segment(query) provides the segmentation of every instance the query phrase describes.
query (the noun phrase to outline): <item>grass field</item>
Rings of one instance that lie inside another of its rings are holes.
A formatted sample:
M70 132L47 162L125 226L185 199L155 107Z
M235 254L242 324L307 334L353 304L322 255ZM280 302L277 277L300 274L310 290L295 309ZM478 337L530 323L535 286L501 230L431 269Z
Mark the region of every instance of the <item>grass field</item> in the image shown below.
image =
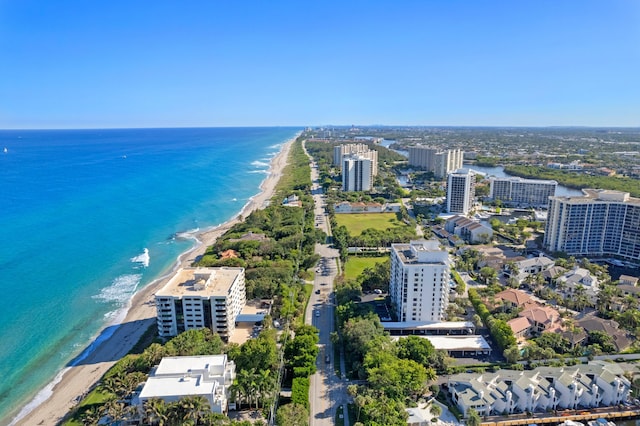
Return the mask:
M388 259L388 256L376 257L363 257L349 256L347 261L344 266L345 270L345 279L355 279L362 273L365 268L372 268L376 265L374 264L383 262Z
M351 236L357 236L361 234L363 230L370 228L381 230L385 230L388 228L408 226L404 222L398 221L395 213L371 213L367 214L339 214L335 215L338 226L343 225L347 228Z

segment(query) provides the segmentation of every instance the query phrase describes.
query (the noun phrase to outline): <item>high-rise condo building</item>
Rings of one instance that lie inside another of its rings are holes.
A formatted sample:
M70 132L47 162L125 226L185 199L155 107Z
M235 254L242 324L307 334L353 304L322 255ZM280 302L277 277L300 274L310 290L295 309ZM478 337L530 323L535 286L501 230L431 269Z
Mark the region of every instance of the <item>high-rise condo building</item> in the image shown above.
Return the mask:
M439 247L439 241L433 240L412 241L408 244L392 244L391 251L391 265L390 298L400 322L415 321L443 321L448 303L450 271L448 251Z
M517 177L508 177L504 178L490 178L490 191L489 198L502 201L504 205L522 207L547 208L550 196L555 196L555 191L557 186L557 182L553 180L541 180L525 179Z
M551 251L560 251L575 256L618 256L630 260L640 260L640 199L631 197L629 193L609 190L583 189L585 196L559 196L551 197L544 239L544 246Z
M184 268L179 270L174 277L170 279L164 287L155 294L158 332L160 337L167 337L174 336L186 330L208 327L226 341L235 327L235 320L246 303L245 278L244 268L232 267L219 267L217 268Z
M442 150L420 145L409 147L409 165L420 168L433 173L436 178L443 179L449 173L462 168L464 152L460 149Z
M342 191L370 191L373 186L373 163L371 159L356 155L347 156L343 157L342 176Z
M374 149L370 149L370 145L360 143L356 144L343 144L334 146L334 152L333 165L343 167L343 161L346 156L356 156L369 159L372 163L372 175L376 176L378 172L378 151Z
M449 174L447 178L447 193L446 202L447 212L452 213L457 213L465 215L469 213L473 207L475 196L475 173L468 169L460 169Z

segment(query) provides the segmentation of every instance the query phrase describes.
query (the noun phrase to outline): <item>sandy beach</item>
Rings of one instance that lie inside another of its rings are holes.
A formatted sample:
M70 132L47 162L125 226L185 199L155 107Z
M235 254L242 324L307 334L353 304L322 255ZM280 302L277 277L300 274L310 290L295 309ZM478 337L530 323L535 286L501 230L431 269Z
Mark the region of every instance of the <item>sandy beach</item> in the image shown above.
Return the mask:
M90 354L75 365L67 368L58 377L59 381L54 385L49 397L25 415L21 413L18 419L13 421L11 425L57 425L77 403L80 397L88 392L114 363L129 352L150 326L155 324L156 313L154 295L173 275L178 268L188 266L232 226L254 210L263 208L273 195L277 184L287 163L289 152L294 138L284 143L280 152L272 159L269 174L260 185L261 192L252 198L234 218L217 227L205 230L195 235L199 242L193 249L181 255L171 273L154 281L136 293L132 300L125 318L118 326L111 336L98 345Z

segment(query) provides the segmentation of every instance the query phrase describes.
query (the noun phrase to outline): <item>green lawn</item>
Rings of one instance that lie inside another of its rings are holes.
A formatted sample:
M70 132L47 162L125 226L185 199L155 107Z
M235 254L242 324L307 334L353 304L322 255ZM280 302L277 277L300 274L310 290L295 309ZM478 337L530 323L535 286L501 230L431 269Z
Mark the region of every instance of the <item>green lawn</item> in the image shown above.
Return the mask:
M355 279L363 272L365 268L373 268L375 264L383 262L387 260L389 256L373 257L359 257L350 255L347 261L344 266L346 279Z
M361 234L363 230L370 228L381 230L385 230L388 228L408 226L404 222L398 221L395 213L371 213L367 214L336 214L335 216L338 226L343 225L347 228L351 236L357 236Z

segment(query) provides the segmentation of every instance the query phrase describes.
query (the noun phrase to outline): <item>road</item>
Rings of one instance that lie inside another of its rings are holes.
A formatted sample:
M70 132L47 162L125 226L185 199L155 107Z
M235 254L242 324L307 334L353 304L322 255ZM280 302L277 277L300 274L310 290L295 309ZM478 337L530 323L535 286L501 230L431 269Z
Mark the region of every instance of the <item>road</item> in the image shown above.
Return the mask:
M309 396L310 402L310 426L325 426L334 425L338 406L343 405L345 414L348 397L346 391L346 383L335 373L335 361L342 363L342 359L335 360L333 346L330 340L330 334L335 328L333 282L339 271L339 252L327 244L316 244L315 251L322 257L317 265L312 295L305 314L305 323L315 325L319 330L319 345L320 349L317 361L317 372L311 376ZM325 201L319 181L319 173L316 164L311 165L312 194L315 202L314 226L324 231L327 235L331 235L330 225L325 210ZM349 426L347 418L344 425Z

